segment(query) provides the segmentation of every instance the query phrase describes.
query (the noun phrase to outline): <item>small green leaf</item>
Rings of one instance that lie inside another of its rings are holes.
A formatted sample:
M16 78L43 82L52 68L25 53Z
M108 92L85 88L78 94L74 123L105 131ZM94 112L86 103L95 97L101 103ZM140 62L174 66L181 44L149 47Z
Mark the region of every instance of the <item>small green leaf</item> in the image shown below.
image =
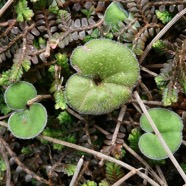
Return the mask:
M25 20L27 20L25 21L31 20L31 19L34 15L33 11L26 5L28 4L27 0L19 0L16 6L17 20L17 21L22 22Z
M163 22L161 23L165 23L164 24L169 22L172 18L172 15L169 11L165 10L161 12L162 11L156 10L155 12L158 19L159 19Z
M133 128L135 129L132 129L131 133L129 135L128 139L130 143L130 147L135 151L138 151L139 150L138 146L138 142L141 135L139 130L137 128Z
M102 180L99 184L99 186L111 186L106 180Z
M160 108L153 108L148 111L157 128L167 144L173 154L179 147L180 147L182 139L182 134L183 124L181 118L174 112L166 109ZM149 122L144 114L143 114L140 119L140 125L141 127L146 133L141 136L139 142L139 147L142 153L149 158L157 160L164 159L168 157L166 152L158 138L156 134L152 133L154 131L153 130Z
M93 181L87 180L88 181L80 186L97 186L97 183Z
M8 121L8 127L11 132L15 137L23 139L30 139L35 137L41 133L46 125L47 121L47 112L45 108L42 104L38 103L34 103L27 109L19 111L17 111L12 114L11 115Z
M29 60L25 59L22 64L23 69L27 72L30 68L31 66L31 62Z
M165 88L163 91L163 99L162 99L164 107L165 106L169 106L173 103L176 103L178 99L178 90L169 88Z
M160 55L164 53L165 47L166 47L163 41L161 40L159 40L154 43L153 44L153 48L159 55L160 53Z
M12 70L7 70L9 71L2 72L0 79L0 86L7 85L11 84L10 83L10 79L9 79L11 71Z
M68 164L64 166L65 170L65 172L68 176L72 176L74 174L76 167L77 166L72 164Z
M106 25L110 25L114 28L115 27L114 31L115 29L116 31L118 27L119 29L118 23L125 20L128 16L128 12L122 7L121 3L117 2L112 2L107 8L105 12L104 19Z
M55 100L56 104L55 105L55 109L62 109L62 110L66 109L66 102L64 96L64 92L61 90L59 90L55 92L54 95Z
M73 122L71 121L73 121L71 116L70 115L70 114L65 111L64 111L60 113L57 118L59 119L59 123L63 125L64 124L69 124Z
M26 107L27 103L27 101L37 96L37 92L34 86L30 83L24 81L20 81L15 83L14 83L9 86L6 90L4 96L5 101L7 105L11 108L15 110L24 109Z
M6 171L6 166L5 162L1 157L0 159L0 171Z
M166 88L167 84L167 80L165 76L159 75L155 77L155 81L157 85L158 89L162 90Z

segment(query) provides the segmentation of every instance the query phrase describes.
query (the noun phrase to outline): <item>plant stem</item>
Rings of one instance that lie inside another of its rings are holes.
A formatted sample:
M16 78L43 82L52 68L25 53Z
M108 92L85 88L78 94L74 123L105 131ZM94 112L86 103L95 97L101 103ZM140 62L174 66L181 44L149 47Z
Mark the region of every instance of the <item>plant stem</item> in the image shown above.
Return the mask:
M6 167L6 186L10 186L11 184L11 171L8 157L6 153L3 145L1 141L0 150L1 154L4 160Z
M99 158L104 159L108 161L114 162L115 163L131 171L134 170L136 170L136 174L140 176L142 178L147 180L151 185L155 186L159 186L159 184L143 173L137 169L136 169L130 165L125 163L121 161L106 155L101 153L84 147L74 144L60 140L46 136L42 135L39 135L38 138L46 140L50 142L58 144L72 148L77 150L91 154ZM0 125L5 126L3 127L8 127L7 123L3 122L0 121ZM7 150L9 151L10 155L14 155L16 157L14 153L8 148ZM22 162L18 161L18 165L22 164L20 163ZM35 174L34 175L35 177Z
M159 139L165 150L170 159L182 177L186 184L186 176L183 170L173 155L163 138L160 133L152 119L149 114L138 93L137 92L136 90L134 93L134 95L137 101L148 120L155 133Z
M147 55L150 50L151 50L153 43L154 43L162 37L172 26L173 25L186 13L186 8L184 8L181 12L177 13L171 21L167 23L167 24L154 38L148 45L142 55L139 61L139 64L141 64Z
M5 4L0 10L0 18L3 14L14 1L15 0L8 0Z
M49 185L49 182L43 178L39 176L27 168L19 159L16 155L11 149L8 144L4 141L4 139L0 137L0 140L2 144L3 144L5 149L6 149L10 156L15 158L15 161L17 164L18 165L28 174L32 176L34 178L40 182L44 183L48 185Z
M155 186L159 186L159 184L143 173L137 169L136 169L130 165L114 158L101 153L78 145L71 143L60 140L46 136L42 135L39 135L38 138L43 139L49 141L53 143L60 144L67 147L75 149L79 151L85 152L93 155L99 158L104 159L111 162L115 163L131 171L134 170L135 170L137 175L138 175L142 178L147 180L151 185Z
M120 185L125 181L132 176L136 174L136 170L132 170L123 177L113 184L112 186L116 186Z
M34 103L42 100L43 99L53 98L52 97L51 95L38 95L32 99L27 101L27 105L30 106Z
M71 181L69 186L74 186L75 183L80 171L84 161L83 162L83 158L82 156L78 162L76 169Z
M126 106L124 104L121 108L117 121L116 127L112 138L111 145L111 146L115 145L115 144L118 134L121 124L123 120L123 118L125 114L126 110Z
M150 166L145 160L141 157L133 150L124 142L123 145L124 148L132 155L143 164L156 180L163 186L168 186L165 184L167 183L163 181L157 174Z

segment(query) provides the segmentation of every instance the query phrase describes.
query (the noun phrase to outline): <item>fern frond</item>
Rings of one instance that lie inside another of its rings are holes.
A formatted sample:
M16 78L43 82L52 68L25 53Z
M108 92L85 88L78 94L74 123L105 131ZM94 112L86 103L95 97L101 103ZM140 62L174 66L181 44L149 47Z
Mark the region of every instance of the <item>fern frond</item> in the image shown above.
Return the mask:
M97 183L93 181L87 180L86 183L85 183L80 186L97 186Z
M16 6L17 20L17 21L22 22L25 20L27 21L32 20L30 19L34 16L34 12L26 5L28 4L27 0L19 0Z
M153 0L155 1L150 1L149 3L149 7L150 5L153 9L154 8L158 7L160 11L164 11L166 8L167 7L170 12L178 11L179 12L184 9L185 5L186 7L186 2L183 0L167 0L163 1L159 0Z
M142 1L134 0L127 0L126 3L127 6L129 11L135 16L133 17L137 17L140 20L148 22L150 22L150 20L153 16L153 13L149 5L149 0L140 0Z
M124 172L120 165L118 165L112 162L107 162L106 165L106 179L112 184L114 183L124 176Z
M165 106L171 105L172 103L177 102L178 98L178 93L182 90L185 94L186 92L186 59L185 55L186 49L186 38L182 43L181 47L177 46L177 48L172 59L169 59L169 62L165 63L163 69L162 67L160 75L155 78L155 80L157 84L158 87L163 90L163 99L162 99Z
M139 150L138 146L138 142L141 135L139 130L137 128L133 128L135 129L132 129L131 133L129 134L128 139L130 143L130 147L135 151L137 152Z
M59 34L54 34L53 37L59 42L58 46L61 48L63 48L73 41L82 40L85 38L86 34L86 33L91 34L93 28L97 27L98 24L94 21L92 16L89 18L85 18L72 20L71 15L66 11L62 11L60 17L60 19L58 19L59 24L60 23L58 27L62 32ZM101 24L103 22L100 22L100 26Z
M125 155L126 152L125 151L123 148L122 143L123 145L124 139L123 141L125 134L125 130L123 126L120 126L120 130L117 135L116 141L114 145L112 145L112 141L114 130L115 129L111 129L112 134L109 134L105 136L107 138L104 140L104 144L105 144L102 149L102 152L108 155L109 154L110 154L117 159L122 159Z

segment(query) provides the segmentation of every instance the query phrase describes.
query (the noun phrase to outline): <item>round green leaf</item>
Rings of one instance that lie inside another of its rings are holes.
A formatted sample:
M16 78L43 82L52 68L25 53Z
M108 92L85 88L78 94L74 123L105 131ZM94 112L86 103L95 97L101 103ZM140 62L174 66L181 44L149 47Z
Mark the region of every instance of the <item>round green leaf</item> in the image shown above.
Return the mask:
M149 109L148 112L151 117L156 125L156 126L161 133L167 132L171 131L169 132L175 131L173 132L178 132L182 131L183 127L183 124L181 119L179 115L174 112L167 109L161 108L152 108L154 109ZM146 132L153 132L153 130L150 124L145 115L146 114L143 114L140 119L140 125L142 129Z
M92 114L97 115L107 113L117 108L128 100L131 94L132 89L134 85L139 77L139 66L137 61L133 53L125 46L123 44L106 39L94 39L84 45L85 46L77 47L73 52L71 58L71 65L76 69L77 73L69 78L66 85L66 96L67 102L72 108L78 112L85 114Z
M173 153L180 147L182 139L182 134L183 124L181 118L175 112L162 108L153 108L148 111L151 117L159 131L172 153ZM168 157L166 152L163 147L156 134L150 132L154 132L149 122L144 114L143 114L140 119L140 125L141 127L146 133L141 136L139 142L139 147L142 153L149 158L158 160L167 158Z
M37 96L37 92L34 86L30 83L24 81L20 81L15 83L14 83L9 86L6 90L4 96L6 104L11 108L15 110L25 109L24 108L26 107L27 101Z
M106 25L116 26L114 27L118 28L118 25L119 21L123 21L128 17L128 13L127 11L123 9L122 5L118 2L112 2L107 8L105 12L104 19Z
M33 138L40 134L43 130L46 125L47 121L47 112L45 108L42 104L38 103L35 103L32 105L27 109L19 111L14 112L10 117L8 121L8 127L11 132L15 137L23 139L28 139Z

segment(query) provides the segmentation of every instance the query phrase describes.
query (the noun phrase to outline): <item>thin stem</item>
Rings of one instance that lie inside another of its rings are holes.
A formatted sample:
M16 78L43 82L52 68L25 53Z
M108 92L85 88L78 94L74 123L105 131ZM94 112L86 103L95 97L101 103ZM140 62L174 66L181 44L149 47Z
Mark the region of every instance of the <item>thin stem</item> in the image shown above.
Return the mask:
M3 120L7 118L12 114L10 112L9 114L2 116L0 116L0 120Z
M8 127L7 123L0 121L0 125L7 128Z
M87 170L89 165L89 161L85 161L87 162L84 162L83 167L81 171L78 176L78 179L77 177L75 184L74 182L74 186L77 186L78 184L85 172Z
M156 165L156 169L163 182L165 183L165 186L168 186L167 182L161 169L159 165Z
M140 69L145 72L146 72L152 76L155 77L159 74L152 72L154 71L150 71L148 68L141 66L140 65Z
M123 145L124 148L132 155L143 164L152 175L161 185L165 185L165 184L157 174L150 166L146 161L142 158L133 150L124 142Z
M136 170L136 174L140 176L142 178L147 180L151 185L155 186L159 186L159 184L146 175L140 171L136 169L130 165L121 161L106 155L101 153L84 147L74 144L60 140L46 136L42 135L39 135L38 138L43 139L49 141L53 143L60 144L64 146L66 146L70 148L76 149L76 150L88 153L93 155L99 158L104 159L108 161L110 161L119 165L131 171L132 170Z
M5 4L0 10L0 18L3 14L14 1L15 0L8 0Z
M82 166L84 161L83 162L83 158L82 156L78 162L76 169L73 176L69 186L74 186L74 185L76 181Z
M186 141L182 140L182 144L186 146Z
M148 45L142 55L139 61L139 64L141 64L147 55L150 50L151 50L153 43L160 39L172 26L173 25L186 13L186 8L184 8L181 12L177 13L172 20L168 23L167 24L154 38Z
M67 107L66 110L67 112L71 114L75 117L79 119L81 121L86 122L85 118L84 118L79 114L75 112L71 109Z
M53 98L52 97L51 95L37 95L36 97L32 99L27 101L27 105L30 106L35 102L41 101L43 99Z
M182 177L186 184L186 176L183 170L173 155L163 138L160 133L152 119L149 114L138 93L137 92L136 90L134 93L134 94L138 103L143 111L149 122L154 131L164 148L167 154L174 165Z
M30 170L20 161L16 155L11 149L7 143L0 137L0 140L9 154L10 156L15 158L15 161L17 164L18 165L28 174L33 176L32 177L39 181L48 185L49 185L49 182L43 178L39 176Z
M123 177L113 184L112 186L116 186L121 185L121 184L132 176L136 174L136 170L132 170Z
M124 104L121 108L117 121L118 121L116 125L116 127L112 138L111 145L111 146L115 144L118 134L121 124L123 120L123 118L125 114L126 110L126 106Z
M10 166L7 154L6 153L3 145L2 142L1 143L0 150L6 166L6 186L10 186L11 184L10 185L11 181L11 173ZM1 138L0 140L1 141Z

